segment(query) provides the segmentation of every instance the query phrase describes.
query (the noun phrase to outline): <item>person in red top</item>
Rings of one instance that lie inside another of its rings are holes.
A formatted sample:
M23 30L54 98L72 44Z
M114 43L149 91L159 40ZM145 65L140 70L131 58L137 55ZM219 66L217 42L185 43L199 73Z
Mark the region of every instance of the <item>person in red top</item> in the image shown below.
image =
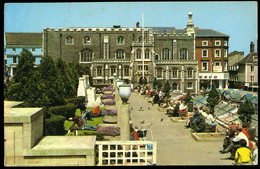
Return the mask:
M147 97L151 97L151 92L152 91L148 90L147 95Z
M249 139L249 134L247 130L247 123L243 123L242 126L242 131L247 137L249 141L249 147L253 148L253 144Z
M93 112L93 116L96 117L102 116L101 115L101 111L99 109L100 105L97 105L94 110Z

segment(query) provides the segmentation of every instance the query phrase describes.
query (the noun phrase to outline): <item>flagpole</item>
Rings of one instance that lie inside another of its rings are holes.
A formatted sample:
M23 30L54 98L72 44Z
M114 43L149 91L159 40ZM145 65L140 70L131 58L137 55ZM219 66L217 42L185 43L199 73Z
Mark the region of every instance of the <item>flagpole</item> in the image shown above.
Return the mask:
M145 82L144 75L144 15L142 12L142 65L143 63L142 67L143 65L142 69L143 68L142 76L143 84Z

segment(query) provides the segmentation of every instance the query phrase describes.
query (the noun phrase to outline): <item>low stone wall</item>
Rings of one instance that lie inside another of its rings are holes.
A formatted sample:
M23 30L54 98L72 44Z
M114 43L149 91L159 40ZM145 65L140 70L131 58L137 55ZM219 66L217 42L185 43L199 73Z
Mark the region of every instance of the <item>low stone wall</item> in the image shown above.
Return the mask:
M187 121L187 117L184 117L182 120L181 117L171 117L171 120L176 123L186 123Z
M194 139L199 142L223 142L224 138L225 138L225 134L219 133L193 133L191 134Z

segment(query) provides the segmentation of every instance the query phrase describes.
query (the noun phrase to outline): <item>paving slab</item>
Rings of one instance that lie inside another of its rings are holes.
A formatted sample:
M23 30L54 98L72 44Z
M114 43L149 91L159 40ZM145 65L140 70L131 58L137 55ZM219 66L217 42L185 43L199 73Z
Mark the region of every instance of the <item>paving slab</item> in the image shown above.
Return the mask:
M223 142L197 142L191 135L191 130L184 127L185 123L176 123L172 122L171 118L166 115L165 116L165 112L161 112L157 110L157 105L152 106L152 104L147 102L148 101L141 97L139 93L133 92L130 97L129 102L133 108L130 115L132 123L140 128L144 125L142 123L144 119L144 124L152 123L150 128L152 132L148 132L147 136L152 135L153 140L157 141L157 165L185 165L183 166L192 165L204 165L208 166L217 165L231 165L235 161L226 159L231 155L229 154L220 154L219 152L222 148ZM140 107L142 107L144 111L139 111Z

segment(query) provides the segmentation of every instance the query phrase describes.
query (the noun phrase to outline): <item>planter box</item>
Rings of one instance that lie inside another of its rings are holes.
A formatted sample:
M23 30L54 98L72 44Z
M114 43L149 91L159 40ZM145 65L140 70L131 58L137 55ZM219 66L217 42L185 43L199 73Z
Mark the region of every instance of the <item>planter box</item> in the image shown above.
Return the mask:
M103 117L102 121L107 124L117 124L117 116L107 116L107 115Z
M196 141L201 142L223 142L224 138L225 138L225 134L219 133L192 133L192 136Z
M181 117L171 117L171 120L176 123L186 123L187 119L187 117L184 117L182 120Z
M103 91L104 95L112 95L113 93L113 91Z
M104 105L104 102L112 100L115 100L113 98L110 98L106 99L101 99L101 101Z
M104 108L107 109L116 109L116 105L104 105Z
M162 112L168 111L167 110L167 108L162 108L158 107L158 110Z

